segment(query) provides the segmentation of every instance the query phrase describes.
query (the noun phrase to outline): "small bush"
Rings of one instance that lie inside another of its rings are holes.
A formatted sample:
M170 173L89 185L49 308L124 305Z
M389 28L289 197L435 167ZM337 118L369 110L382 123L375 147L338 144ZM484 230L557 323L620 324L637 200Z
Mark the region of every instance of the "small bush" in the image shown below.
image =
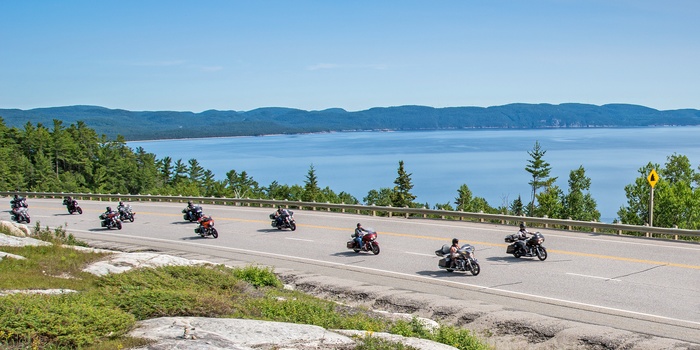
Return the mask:
M274 287L278 288L282 287L282 284L274 273L271 268L264 268L253 266L246 266L248 267L234 269L234 275L239 278L251 284L256 287Z
M106 305L99 300L86 295L72 293L61 295L17 295L0 297L0 334L4 334L4 343L16 343L39 344L40 349L50 344L57 346L71 348L79 348L95 343L100 339L119 336L126 333L134 324L134 317L114 307Z

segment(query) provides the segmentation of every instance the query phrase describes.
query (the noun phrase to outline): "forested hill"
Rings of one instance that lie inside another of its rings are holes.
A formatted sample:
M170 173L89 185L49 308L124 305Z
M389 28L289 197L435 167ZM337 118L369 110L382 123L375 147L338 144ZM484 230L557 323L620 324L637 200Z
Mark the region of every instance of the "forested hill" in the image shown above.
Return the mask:
M370 109L362 111L350 112L340 109L330 109L319 111L309 111L287 108L271 107L245 111L226 111L210 110L199 113L167 111L132 111L91 106L75 106L44 108L26 110L14 109L0 109L0 116L8 127L23 128L28 122L52 128L54 119L62 121L65 126L81 121L98 133L113 139L119 134L129 141L134 140L235 136L369 130L430 130L486 128L563 128L614 127L678 126L700 125L700 111L695 109L670 110L662 111L638 105L619 104L597 105L568 103L559 105L545 104L513 104L490 107L459 107L437 108L422 106L402 106Z

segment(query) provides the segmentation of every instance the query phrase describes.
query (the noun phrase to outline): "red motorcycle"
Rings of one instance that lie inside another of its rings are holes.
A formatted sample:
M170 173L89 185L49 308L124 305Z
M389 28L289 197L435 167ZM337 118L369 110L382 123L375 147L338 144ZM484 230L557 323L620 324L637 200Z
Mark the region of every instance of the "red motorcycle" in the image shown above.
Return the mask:
M214 239L218 238L218 232L214 226L214 220L209 216L203 216L198 219L199 227L193 230L203 238L211 235Z
M358 253L361 251L370 251L376 255L380 253L380 248L378 242L376 241L377 233L374 229L370 228L366 228L366 233L362 237L362 246L359 246L354 238L347 242L347 249L353 250L354 252Z

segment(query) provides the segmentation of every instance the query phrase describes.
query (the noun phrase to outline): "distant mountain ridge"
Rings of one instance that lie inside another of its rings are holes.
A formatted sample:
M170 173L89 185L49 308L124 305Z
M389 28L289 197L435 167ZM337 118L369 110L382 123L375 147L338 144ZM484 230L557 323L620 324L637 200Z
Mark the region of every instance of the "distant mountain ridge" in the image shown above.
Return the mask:
M397 131L422 130L469 129L586 128L611 127L687 126L700 125L700 109L683 109L662 111L638 105L620 104L595 105L571 103L559 104L528 104L518 103L491 107L453 107L437 108L422 106L379 107L361 111L349 112L339 108L314 111L277 107L268 107L245 111L228 111L210 110L199 113L171 111L132 111L85 105L29 109L0 109L0 116L8 127L22 128L29 122L52 128L54 119L61 120L65 126L82 121L89 127L111 139L121 134L127 141L140 140L263 135L372 130L393 130Z

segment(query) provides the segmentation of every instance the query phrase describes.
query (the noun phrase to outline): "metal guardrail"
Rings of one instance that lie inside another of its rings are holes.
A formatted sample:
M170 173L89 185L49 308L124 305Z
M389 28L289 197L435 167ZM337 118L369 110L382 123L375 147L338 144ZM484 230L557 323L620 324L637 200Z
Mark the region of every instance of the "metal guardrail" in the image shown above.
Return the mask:
M414 216L426 217L453 218L460 220L475 220L481 222L498 222L502 224L516 224L523 221L527 222L529 226L539 225L545 228L555 228L591 232L610 232L620 235L626 232L642 234L648 237L659 235L677 240L680 237L700 237L700 230L693 230L595 222L495 214L479 213L419 208L407 208L345 204L326 203L261 199L175 196L117 194L67 193L45 192L6 192L0 191L0 196L12 196L16 195L39 198L61 198L68 196L83 200L107 200L116 201L120 200L137 201L178 202L194 201L201 203L221 204L222 205L272 207L283 206L289 208L332 211L351 212L375 216L379 213L383 213L390 217L395 216L409 217Z

